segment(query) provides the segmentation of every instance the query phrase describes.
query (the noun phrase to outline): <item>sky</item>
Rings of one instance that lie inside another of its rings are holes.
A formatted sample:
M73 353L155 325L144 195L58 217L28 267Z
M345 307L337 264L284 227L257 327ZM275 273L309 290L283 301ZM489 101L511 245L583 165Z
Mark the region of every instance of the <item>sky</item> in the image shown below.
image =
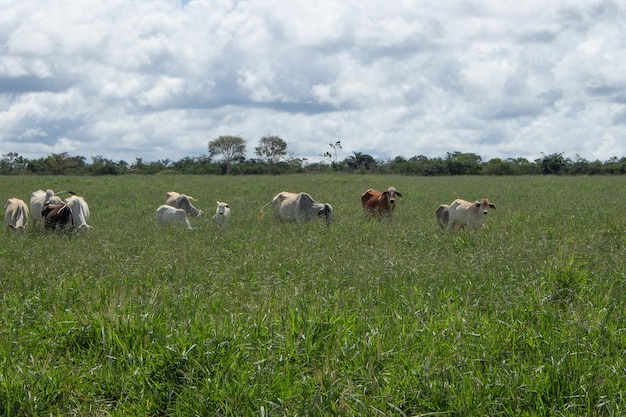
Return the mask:
M125 162L171 160L208 155L208 142L225 135L238 136L246 140L249 159L263 136L278 136L288 144L288 154L316 163L334 142L341 141L339 160L360 151L384 162L399 156L445 157L452 152L474 153L486 161L495 158L525 158L530 161L559 152L568 158L605 161L626 156L626 3L622 1L568 0L393 0L91 0L0 0L0 154L14 152L31 159L65 152L72 156L99 157Z

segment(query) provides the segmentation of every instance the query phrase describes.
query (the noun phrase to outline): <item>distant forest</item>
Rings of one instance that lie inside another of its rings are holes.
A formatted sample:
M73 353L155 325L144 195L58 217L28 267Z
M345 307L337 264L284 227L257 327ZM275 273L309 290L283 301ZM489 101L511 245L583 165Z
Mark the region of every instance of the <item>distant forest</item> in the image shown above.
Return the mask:
M90 176L140 174L144 175L167 174L228 175L271 175L299 173L337 172L391 174L422 176L485 175L626 175L626 157L612 158L607 161L589 161L583 158L569 159L558 153L544 156L531 162L524 158L506 159L494 158L484 162L480 156L471 153L451 152L444 158L429 158L422 155L406 158L400 156L388 161L377 161L369 155L357 152L341 161L306 163L306 160L295 158L284 161L270 162L254 159L241 158L234 160L228 171L226 162L222 160L214 161L209 156L185 157L177 161L166 159L150 162L144 162L139 157L132 163L111 160L98 156L92 157L89 163L84 156L71 156L66 153L51 154L46 157L37 159L27 159L15 153L3 154L0 160L0 175L86 175Z
M177 161L166 159L146 163L140 157L131 163L122 160L115 161L99 156L91 156L91 163L83 156L72 156L67 153L52 154L38 159L28 159L16 153L3 154L0 160L0 175L122 175L135 174L144 175L167 174L228 175L273 175L299 173L340 172L365 174L369 173L423 176L488 175L626 175L626 157L614 157L606 161L590 161L578 156L574 159L567 158L562 153L542 154L541 158L531 161L524 158L492 159L485 161L475 153L450 152L444 157L431 158L421 155L408 158L398 156L391 160L381 161L365 153L355 152L340 160L337 151L341 149L341 141L329 144L330 150L320 155L324 162L308 163L306 159L294 157L287 152L287 144L279 137L263 137L255 149L256 158L245 158L245 141L239 137L223 136L209 143L209 155L195 157L185 157Z

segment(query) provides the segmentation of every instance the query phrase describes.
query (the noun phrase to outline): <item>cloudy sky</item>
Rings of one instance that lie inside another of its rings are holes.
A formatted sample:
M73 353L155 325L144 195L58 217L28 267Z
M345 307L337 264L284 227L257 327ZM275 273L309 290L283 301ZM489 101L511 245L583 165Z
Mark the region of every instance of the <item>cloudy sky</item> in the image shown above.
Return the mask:
M472 152L484 158L540 158L542 154L563 153L565 157L605 160L626 155L626 6L622 0L436 0L92 0L0 0L0 154L14 152L31 159L58 153L85 156L90 163L92 155L133 163L137 157L149 161L206 155L208 142L224 134L245 138L250 158L261 136L279 136L287 142L290 154L316 161L338 140L343 144L339 159L360 151L384 161L399 156L445 157L449 151Z

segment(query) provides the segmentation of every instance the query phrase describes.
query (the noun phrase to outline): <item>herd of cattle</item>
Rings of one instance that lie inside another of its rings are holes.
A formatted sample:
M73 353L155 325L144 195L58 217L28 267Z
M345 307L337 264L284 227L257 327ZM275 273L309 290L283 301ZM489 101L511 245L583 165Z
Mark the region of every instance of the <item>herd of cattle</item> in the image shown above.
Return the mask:
M66 230L87 231L93 228L87 224L90 217L88 204L83 198L70 191L57 192L38 190L31 194L30 207L23 201L17 198L9 198L5 204L5 224L9 230L24 230L30 218L34 227L40 227L51 230ZM267 206L272 205L275 218L280 220L300 222L307 222L315 218L323 218L327 225L331 224L333 209L330 204L316 201L306 192L294 193L283 191L274 196L272 200L261 208L260 215ZM449 204L441 204L435 212L437 222L442 229L453 231L465 227L476 229L484 228L484 218L490 209L496 209L495 205L485 198L479 201L471 202L458 199ZM156 219L158 224L179 224L191 229L188 217L201 217L205 213L192 205L194 198L174 191L166 192L165 203L156 209ZM392 218L396 205L396 198L403 195L391 186L382 192L370 188L361 195L361 203L365 212L371 217L382 218ZM217 200L217 207L213 218L218 227L225 227L230 217L230 205ZM72 195L64 200L57 196L67 192Z
M16 198L9 198L5 204L5 223L8 229L13 230L24 230L30 217L34 227L42 227L48 229L71 229L79 231L87 231L93 228L87 222L90 216L89 208L84 198L75 195L70 191L64 191L56 194L51 190L37 190L31 194L30 203L30 210L23 200ZM72 195L63 201L57 196L57 195L67 193Z

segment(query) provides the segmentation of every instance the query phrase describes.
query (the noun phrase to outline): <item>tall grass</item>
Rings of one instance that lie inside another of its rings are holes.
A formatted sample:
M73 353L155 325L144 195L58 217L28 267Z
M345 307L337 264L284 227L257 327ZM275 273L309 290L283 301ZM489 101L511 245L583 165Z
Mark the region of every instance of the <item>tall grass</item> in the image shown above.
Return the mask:
M197 415L232 416L385 415L389 416L544 415L623 415L626 411L626 317L624 311L626 227L624 204L626 177L464 177L420 178L395 176L295 175L270 177L136 176L94 178L70 177L0 177L2 196L26 199L36 189L74 190L89 202L94 230L86 235L58 235L31 229L22 235L5 234L0 241L0 415ZM219 230L207 219L191 219L193 230L157 227L154 212L170 189L193 195L210 219L217 199L231 204L232 218L226 230ZM269 207L260 218L259 209L281 190L310 192L315 199L334 205L333 225L276 223ZM458 197L472 200L487 196L498 208L487 217L485 231L449 234L438 229L433 210ZM393 184L403 195L393 221L368 221L362 214L358 195L369 187L381 189Z

